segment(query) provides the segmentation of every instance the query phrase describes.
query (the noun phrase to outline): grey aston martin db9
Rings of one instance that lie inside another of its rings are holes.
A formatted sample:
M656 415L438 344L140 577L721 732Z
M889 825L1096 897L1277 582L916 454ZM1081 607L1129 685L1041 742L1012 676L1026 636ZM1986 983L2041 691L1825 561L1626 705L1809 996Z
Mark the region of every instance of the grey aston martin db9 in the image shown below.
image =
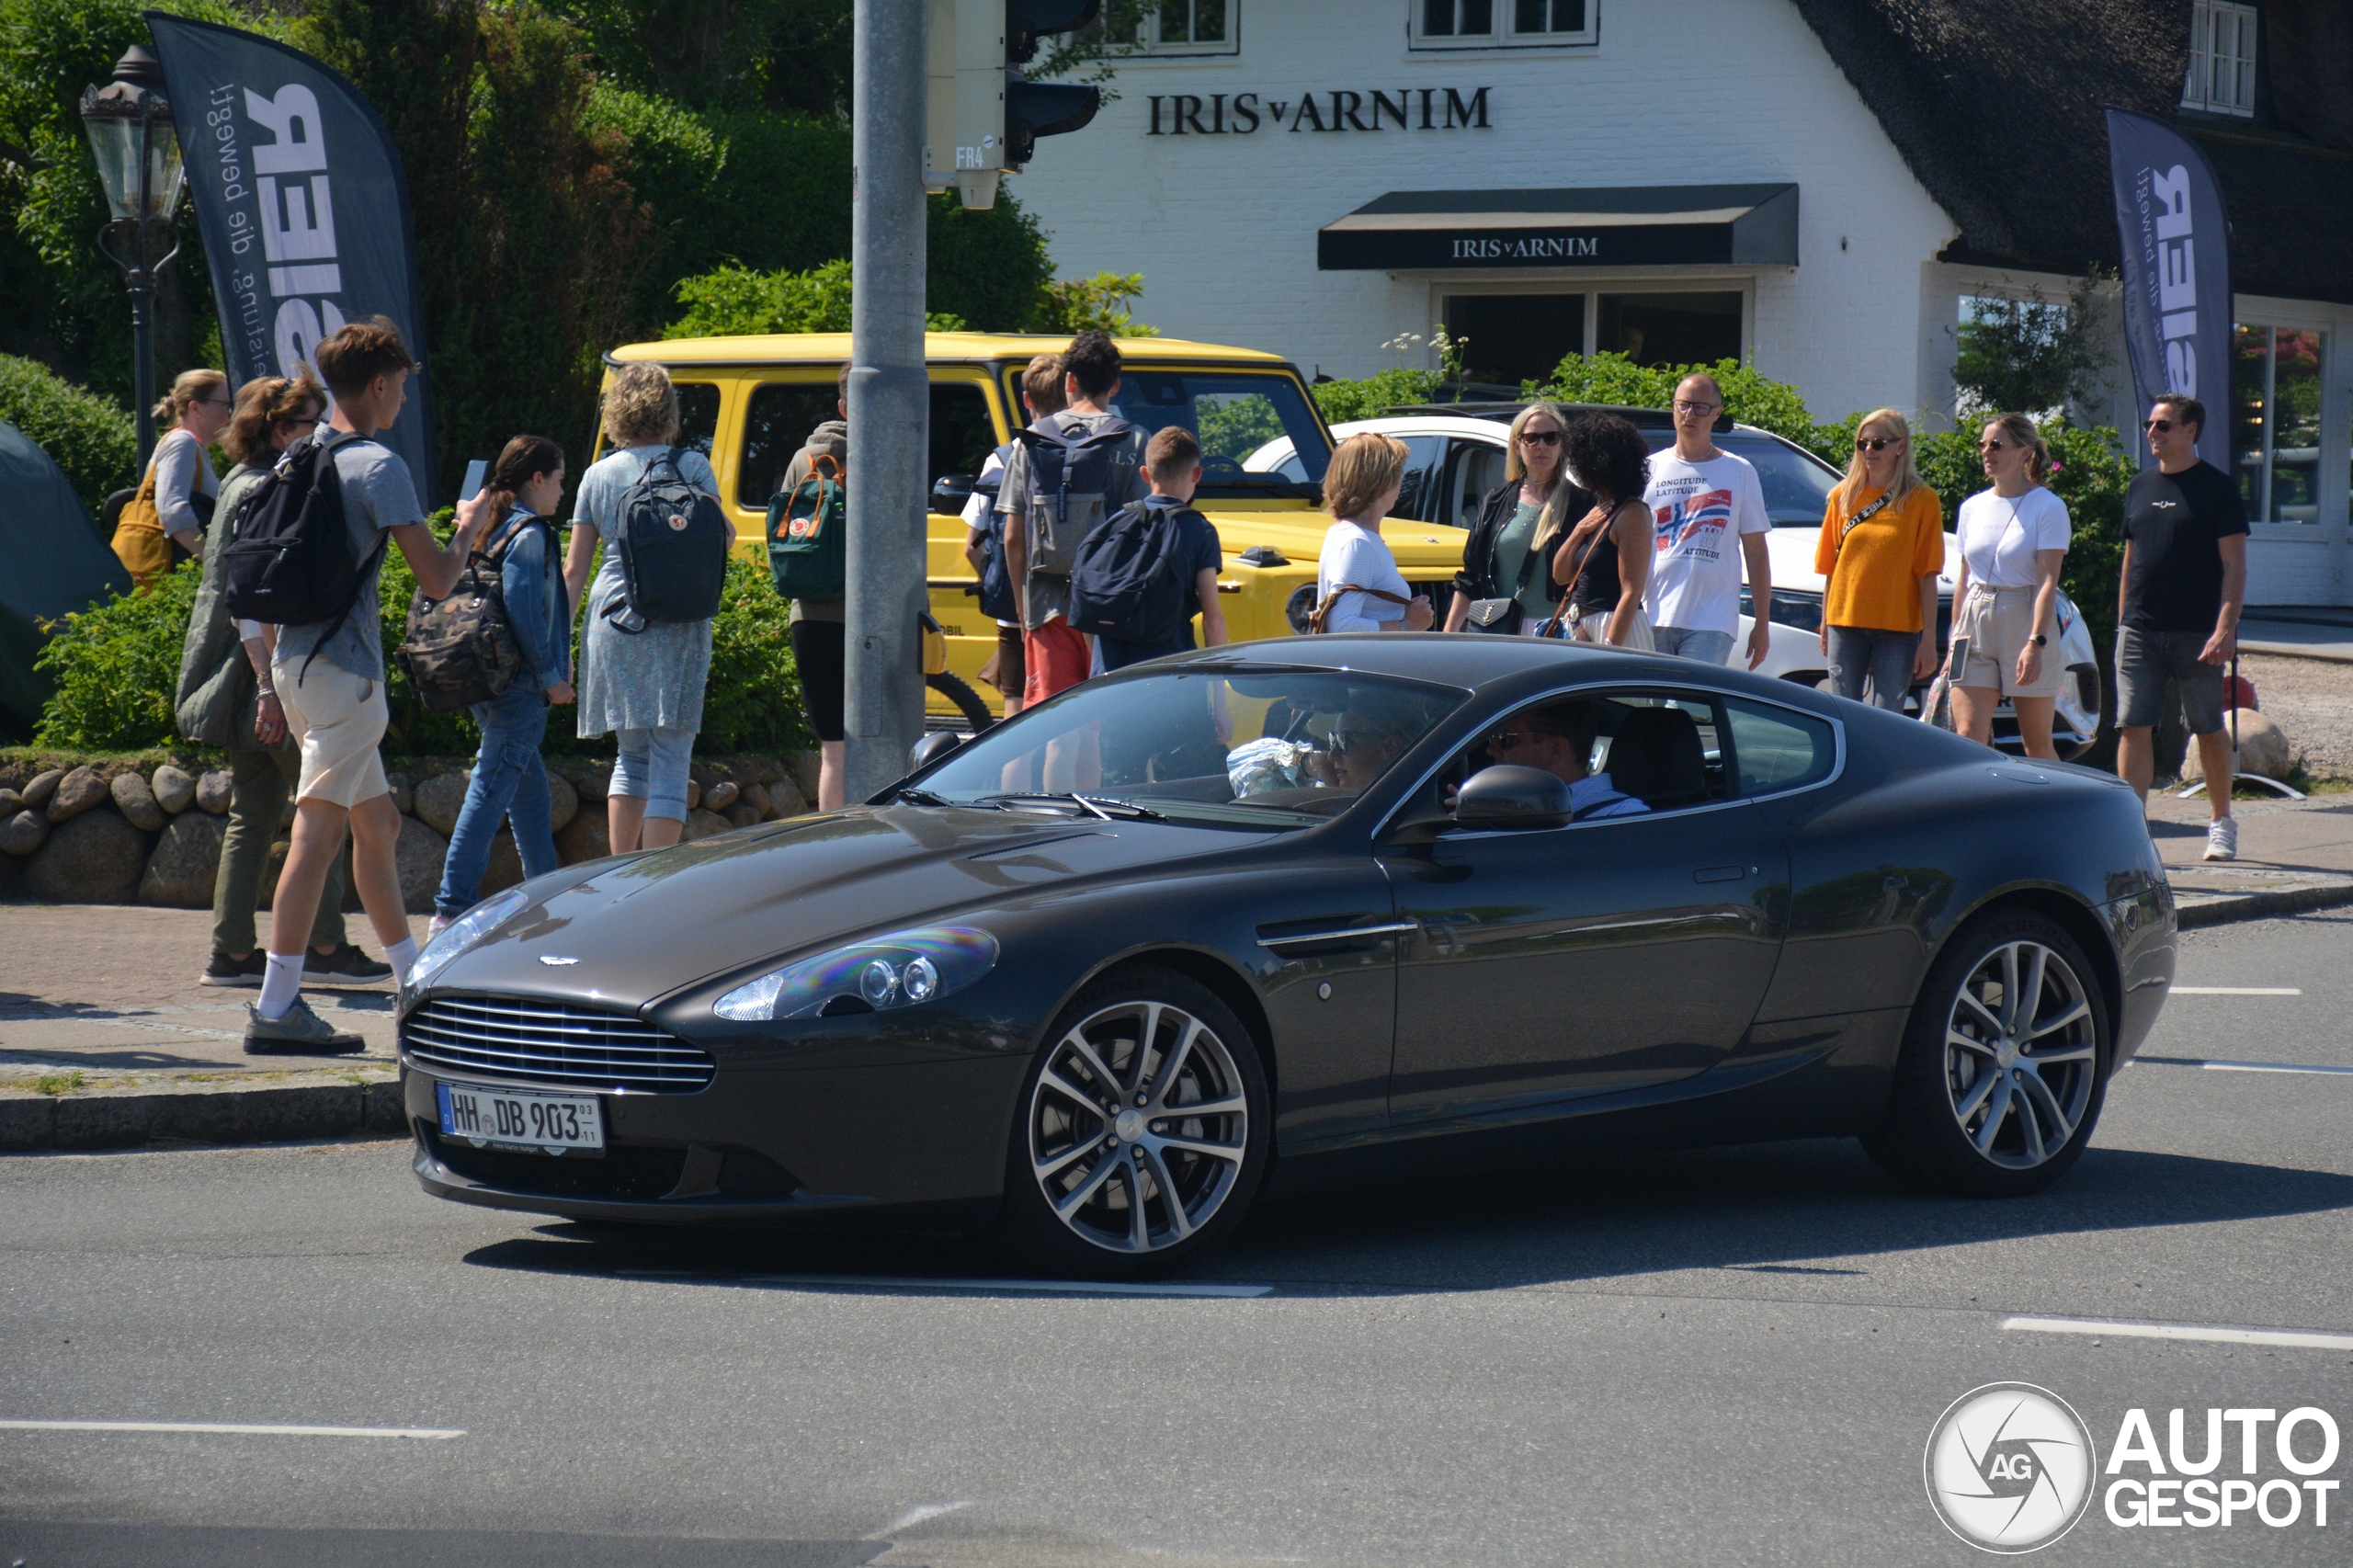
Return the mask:
M1112 1278L1167 1272L1218 1244L1264 1189L1591 1148L1855 1135L1889 1173L1927 1189L1994 1196L2032 1192L2065 1171L2093 1134L2109 1077L2148 1035L2173 972L2177 923L2165 876L2129 788L2071 766L2018 762L1913 721L1727 668L1523 638L1335 636L1207 649L1090 681L968 741L928 736L907 778L867 804L563 869L485 900L430 947L400 1002L399 1033L418 1177L429 1193L470 1203L597 1220L738 1225L914 1221L997 1225L1041 1267Z

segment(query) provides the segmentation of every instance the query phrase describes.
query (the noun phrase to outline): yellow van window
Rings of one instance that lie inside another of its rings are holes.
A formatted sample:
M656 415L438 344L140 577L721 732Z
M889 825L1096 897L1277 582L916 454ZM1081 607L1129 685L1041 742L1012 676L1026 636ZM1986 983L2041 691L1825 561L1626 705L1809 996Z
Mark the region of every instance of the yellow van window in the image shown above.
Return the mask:
M981 382L966 381L934 382L930 390L928 481L934 484L944 475L954 474L971 478L977 475L998 440Z
M738 504L750 509L764 509L781 484L791 460L819 424L838 417L836 384L829 374L822 380L762 385L754 391L747 410L741 462L738 467Z
M680 412L679 445L710 456L712 452L719 421L720 390L714 383L676 382Z

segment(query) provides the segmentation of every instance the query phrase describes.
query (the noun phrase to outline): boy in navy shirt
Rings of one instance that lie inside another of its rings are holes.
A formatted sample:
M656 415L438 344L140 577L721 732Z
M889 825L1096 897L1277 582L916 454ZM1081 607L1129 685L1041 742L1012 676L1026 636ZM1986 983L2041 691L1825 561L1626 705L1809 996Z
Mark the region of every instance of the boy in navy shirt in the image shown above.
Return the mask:
M1146 446L1144 470L1152 490L1144 506L1177 508L1175 521L1179 538L1176 556L1185 587L1184 620L1174 638L1157 642L1129 642L1106 635L1097 638L1105 673L1150 659L1194 649L1191 619L1199 617L1205 646L1223 645L1229 639L1216 587L1222 554L1215 528L1189 505L1202 474L1200 445L1191 432L1180 426L1168 426L1156 432Z

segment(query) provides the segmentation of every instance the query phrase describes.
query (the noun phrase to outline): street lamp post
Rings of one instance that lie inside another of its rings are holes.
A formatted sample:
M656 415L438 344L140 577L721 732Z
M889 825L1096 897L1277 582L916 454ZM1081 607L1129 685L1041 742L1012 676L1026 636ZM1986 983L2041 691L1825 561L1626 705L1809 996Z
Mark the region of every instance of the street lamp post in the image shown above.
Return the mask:
M99 247L124 271L132 311L134 396L139 468L143 472L155 443L153 407L156 398L153 308L158 273L178 253L171 225L184 179L184 168L159 61L146 47L134 44L117 62L110 84L85 90L79 108L112 217L99 235ZM152 254L166 241L171 244L160 256Z

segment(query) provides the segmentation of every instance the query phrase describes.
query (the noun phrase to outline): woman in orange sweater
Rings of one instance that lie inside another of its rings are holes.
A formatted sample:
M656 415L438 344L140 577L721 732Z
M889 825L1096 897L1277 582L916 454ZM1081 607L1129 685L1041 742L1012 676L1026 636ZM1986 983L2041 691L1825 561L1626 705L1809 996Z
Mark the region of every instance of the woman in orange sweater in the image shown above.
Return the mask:
M1915 466L1908 424L1900 411L1882 407L1866 415L1858 426L1854 455L1846 478L1830 494L1814 564L1826 580L1821 648L1829 656L1832 680L1838 695L1862 701L1868 676L1871 704L1899 713L1913 681L1930 678L1938 665L1935 623L1938 580L1944 556L1941 508L1938 495L1921 482Z

